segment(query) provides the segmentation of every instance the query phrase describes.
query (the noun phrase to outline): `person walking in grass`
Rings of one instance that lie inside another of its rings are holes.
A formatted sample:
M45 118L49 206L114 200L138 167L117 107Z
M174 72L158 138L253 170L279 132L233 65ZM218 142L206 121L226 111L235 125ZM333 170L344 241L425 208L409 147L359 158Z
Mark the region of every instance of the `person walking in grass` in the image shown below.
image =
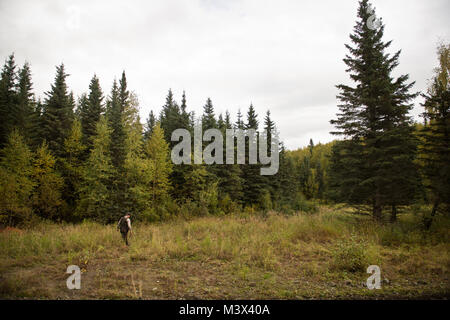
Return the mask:
M132 235L131 220L130 221L131 215L132 214L128 213L124 215L126 216L121 217L118 223L117 228L120 232L125 242L126 246L128 246L129 245L128 240L128 233L129 231L131 236Z

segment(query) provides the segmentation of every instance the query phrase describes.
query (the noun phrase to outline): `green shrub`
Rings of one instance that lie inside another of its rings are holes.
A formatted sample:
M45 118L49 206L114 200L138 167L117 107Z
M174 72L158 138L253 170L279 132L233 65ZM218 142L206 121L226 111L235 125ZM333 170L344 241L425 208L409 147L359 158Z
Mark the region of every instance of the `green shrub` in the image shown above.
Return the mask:
M314 213L318 211L318 207L316 203L312 201L307 200L303 194L299 192L296 196L292 207L295 211L299 211L309 213Z
M148 208L143 212L142 212L140 216L140 220L147 222L157 222L161 219L160 218L156 212L155 208Z
M239 211L240 210L239 205L230 198L228 194L226 194L223 198L219 200L218 204L219 208L223 213L228 214L234 213Z
M333 259L332 266L339 270L353 272L364 272L368 265L367 246L365 242L357 239L355 235L353 235L348 239L339 241L337 247L333 251Z
M258 203L258 205L259 209L265 213L266 212L272 209L272 202L270 193L266 190L264 190L260 196Z
M283 204L278 208L279 212L283 213L285 215L293 215L295 212L290 205L286 204Z

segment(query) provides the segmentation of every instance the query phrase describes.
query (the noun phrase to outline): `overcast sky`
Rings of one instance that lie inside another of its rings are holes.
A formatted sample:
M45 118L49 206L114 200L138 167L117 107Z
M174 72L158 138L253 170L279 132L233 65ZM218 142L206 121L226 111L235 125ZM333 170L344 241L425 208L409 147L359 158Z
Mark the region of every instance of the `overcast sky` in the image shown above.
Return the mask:
M63 62L70 77L66 80L77 97L88 90L89 81L95 72L98 76L104 91L108 94L114 77L119 78L122 70L126 71L129 87L139 96L141 119L146 120L150 109L159 114L168 90L171 87L178 101L183 91L187 91L188 109L200 114L206 98L211 97L217 114L228 109L234 121L239 107L244 113L252 102L262 121L265 110L270 109L288 149L296 149L307 144L311 136L316 143L332 141L330 121L337 113L335 84L349 82L342 59L346 53L345 46L356 20L358 0L324 1L315 0L269 1L226 0L134 1L38 1L0 0L0 58L5 59L13 51L20 66L26 61L31 63L35 93L42 97L44 92L49 90L55 74L55 66ZM394 75L409 73L417 91L425 90L437 61L435 52L438 41L449 41L449 23L450 0L373 0L377 15L386 24L384 40L393 40L390 52L401 49L400 64ZM418 99L414 112L416 116L422 111Z

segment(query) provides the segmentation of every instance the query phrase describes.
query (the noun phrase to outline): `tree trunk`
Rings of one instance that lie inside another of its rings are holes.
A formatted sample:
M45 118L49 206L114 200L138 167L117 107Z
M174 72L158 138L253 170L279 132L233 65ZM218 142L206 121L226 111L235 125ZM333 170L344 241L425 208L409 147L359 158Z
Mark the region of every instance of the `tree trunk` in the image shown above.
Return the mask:
M379 197L378 192L375 196L373 206L373 217L376 221L381 222L382 218L382 206L381 206Z
M435 215L437 211L438 207L440 203L439 199L436 199L433 206L431 214L429 218L425 218L424 225L425 223L425 229L428 230L430 229Z
M392 209L391 213L390 222L393 223L397 221L397 211L398 213L396 205L392 205Z

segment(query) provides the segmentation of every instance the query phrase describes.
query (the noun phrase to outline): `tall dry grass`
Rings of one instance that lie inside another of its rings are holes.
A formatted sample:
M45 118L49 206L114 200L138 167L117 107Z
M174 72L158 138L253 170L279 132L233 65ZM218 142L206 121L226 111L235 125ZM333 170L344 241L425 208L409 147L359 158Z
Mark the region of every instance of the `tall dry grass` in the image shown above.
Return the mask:
M130 248L127 252L129 260L166 259L197 260L216 259L234 263L259 266L269 270L277 268L282 260L294 256L300 256L305 252L321 247L320 251L330 259L330 265L345 270L362 269L363 265L379 258L380 247L416 246L448 244L448 229L445 230L447 221L439 222L441 226L427 234L417 227L418 221L408 216L395 225L378 225L368 217L356 217L339 209L322 207L317 214L311 215L300 214L287 216L272 212L263 217L255 215L233 215L218 217L213 216L198 218L192 221L176 220L159 224L135 224ZM0 232L0 267L25 258L28 261L44 261L53 257L64 257L68 263L83 263L96 257L115 256L123 244L119 234L113 225L103 225L87 222L78 225L46 223L24 232ZM352 259L358 262L356 267L344 265L353 263Z

